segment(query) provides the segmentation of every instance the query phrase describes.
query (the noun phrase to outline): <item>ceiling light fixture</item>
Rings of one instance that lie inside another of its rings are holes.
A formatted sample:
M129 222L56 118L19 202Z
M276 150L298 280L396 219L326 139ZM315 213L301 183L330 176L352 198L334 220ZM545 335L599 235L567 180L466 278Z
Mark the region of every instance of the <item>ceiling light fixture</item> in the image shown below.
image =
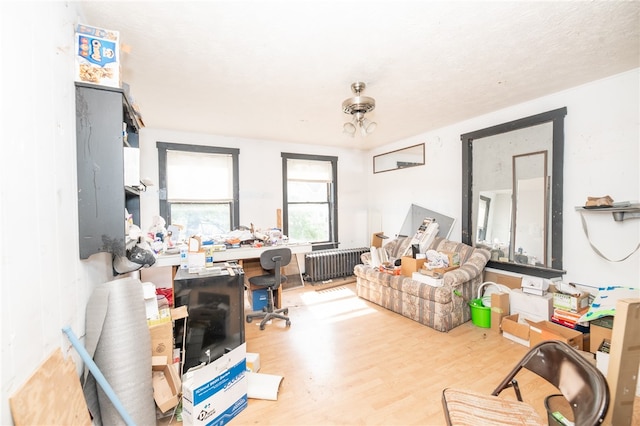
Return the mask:
M351 114L353 117L351 121L344 124L343 127L343 132L353 137L359 126L362 136L366 136L374 131L377 125L377 123L365 118L365 114L374 110L375 108L375 99L365 96L361 96L361 92L365 89L366 85L362 82L356 82L351 85L351 89L355 96L347 99L342 103L342 109L345 114Z

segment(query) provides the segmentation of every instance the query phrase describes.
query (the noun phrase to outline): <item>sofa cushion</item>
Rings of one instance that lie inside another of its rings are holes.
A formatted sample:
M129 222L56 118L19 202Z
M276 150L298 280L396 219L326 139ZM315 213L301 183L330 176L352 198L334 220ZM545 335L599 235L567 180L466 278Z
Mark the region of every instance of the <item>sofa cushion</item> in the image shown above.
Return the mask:
M392 262L400 258L405 251L409 244L411 239L407 237L400 237L389 241L381 247L386 252L387 258L390 262ZM361 255L361 259L362 263L367 265L371 264L371 252L366 252Z
M405 293L428 300L444 304L451 302L452 296L451 288L447 287L435 287L428 284L415 281L403 275L396 275L380 272L379 270L368 265L359 264L354 267L354 273L358 276L364 277L368 281L379 285L383 287L388 287L400 292Z
M411 242L411 238L407 237L399 237L393 240L392 240L383 246L383 247L387 252L390 258L396 259L401 258L403 254Z
M468 308L463 307L464 301L462 297L456 297L456 300L451 303L440 303L397 290L388 286L384 287L373 283L364 279L359 279L359 283L357 288L358 296L399 314L428 326L438 331L445 332L462 323L469 320L465 315ZM413 281L407 278L406 281Z
M429 248L433 250L440 252L454 252L459 254L460 258L460 265L464 264L474 252L477 249L463 243L456 242L440 237L436 237L432 243Z

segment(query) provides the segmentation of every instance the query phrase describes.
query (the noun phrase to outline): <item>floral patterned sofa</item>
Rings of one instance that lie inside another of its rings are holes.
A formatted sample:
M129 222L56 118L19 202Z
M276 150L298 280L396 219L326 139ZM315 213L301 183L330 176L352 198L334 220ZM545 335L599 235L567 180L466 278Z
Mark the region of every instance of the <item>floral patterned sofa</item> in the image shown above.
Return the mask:
M364 264L355 265L354 272L357 280L356 287L358 296L439 331L446 332L470 320L471 316L468 302L477 297L478 287L483 283L483 270L490 257L490 251L472 247L462 243L454 242L437 236L428 249L459 253L461 267L443 274L443 286L437 287L416 281L409 277L382 272L368 264L370 253L362 254ZM408 238L392 240L384 246L390 259L398 259L408 243Z

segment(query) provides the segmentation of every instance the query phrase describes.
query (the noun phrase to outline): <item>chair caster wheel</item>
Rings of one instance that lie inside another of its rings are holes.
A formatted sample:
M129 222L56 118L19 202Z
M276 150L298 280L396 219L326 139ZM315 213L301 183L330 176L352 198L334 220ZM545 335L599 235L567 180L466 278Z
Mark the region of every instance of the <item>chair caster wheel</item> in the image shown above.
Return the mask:
M288 315L288 309L285 309L283 312L284 315Z
M289 320L286 321L286 326L289 327L291 326L291 321Z
M264 330L265 329L265 325L260 325L260 330Z
M248 316L246 318L247 323L251 323L252 322L252 318Z

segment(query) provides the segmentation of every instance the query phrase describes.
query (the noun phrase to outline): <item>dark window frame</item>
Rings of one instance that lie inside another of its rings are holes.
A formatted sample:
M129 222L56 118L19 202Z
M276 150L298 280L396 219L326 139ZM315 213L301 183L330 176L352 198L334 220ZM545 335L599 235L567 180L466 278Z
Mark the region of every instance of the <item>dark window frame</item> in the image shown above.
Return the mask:
M338 157L304 154L289 153L281 152L282 162L283 207L283 233L289 236L288 225L288 207L290 203L288 201L288 187L287 160L291 159L317 161L330 162L332 167L332 186L329 202L330 206L329 211L329 228L331 241L312 243L312 251L335 248L338 248L338 184L337 167ZM305 203L308 204L318 204L316 203Z
M232 156L233 170L233 200L231 204L231 215L230 220L231 226L231 230L236 229L239 225L239 213L240 209L239 200L239 154L240 150L235 148L217 147L198 145L161 142L157 142L159 175L159 210L160 216L166 220L167 224L171 224L170 209L169 203L167 199L167 178L166 174L167 162L167 151L180 151L196 153L213 154L224 154ZM205 204L195 202L193 204Z

